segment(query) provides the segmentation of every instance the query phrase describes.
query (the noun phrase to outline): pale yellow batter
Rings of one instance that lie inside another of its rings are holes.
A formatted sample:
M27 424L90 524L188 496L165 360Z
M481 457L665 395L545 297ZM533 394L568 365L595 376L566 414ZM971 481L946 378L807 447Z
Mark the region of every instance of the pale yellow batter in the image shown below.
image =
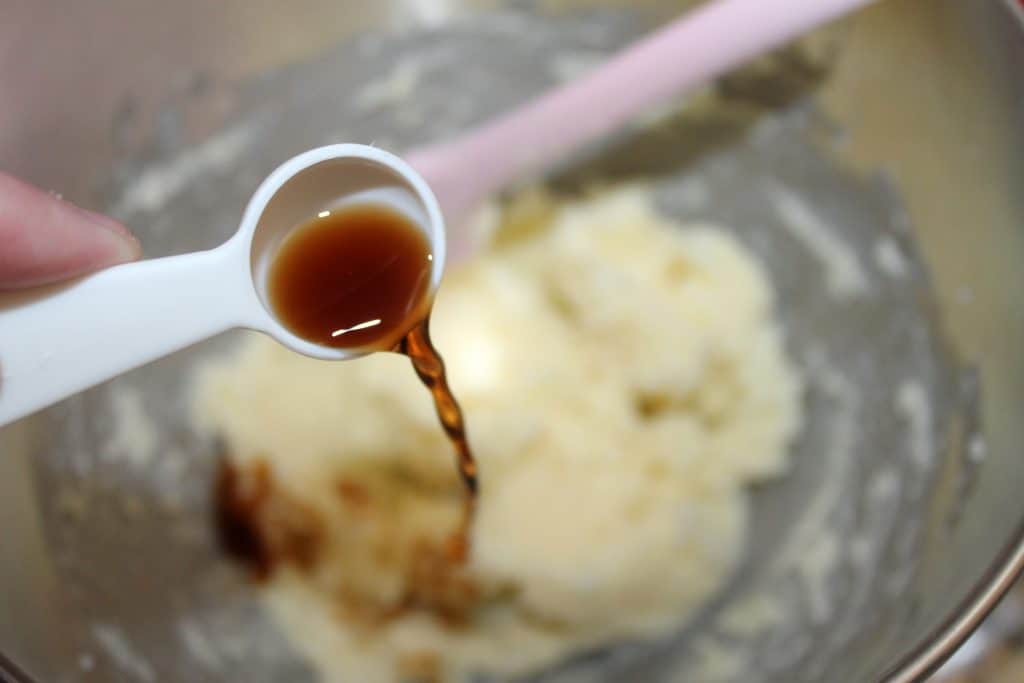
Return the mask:
M195 413L207 428L221 434L240 467L265 459L273 480L272 500L260 520L274 543L308 543L311 555L278 567L264 591L269 607L293 643L331 681L365 682L459 680L466 672L524 673L600 644L661 633L684 622L728 580L741 554L747 529L745 486L785 472L787 445L800 425L799 383L783 352L770 283L752 255L725 232L705 225L678 225L654 212L645 189L629 186L566 206L528 197L507 210L490 254L447 276L439 294L432 329L463 407L480 468L481 493L468 566L450 561L444 543L458 523L462 495L452 457L429 400L405 358L389 353L335 365L299 357L262 336L250 338L237 354L206 369L200 381Z

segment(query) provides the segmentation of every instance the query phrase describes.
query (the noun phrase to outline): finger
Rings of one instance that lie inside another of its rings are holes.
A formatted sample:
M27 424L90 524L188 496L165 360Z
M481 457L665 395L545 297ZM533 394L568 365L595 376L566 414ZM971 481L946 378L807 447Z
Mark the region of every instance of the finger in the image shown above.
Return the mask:
M138 259L141 253L140 245L127 228L112 219L86 211L8 175L0 172L0 289L11 289L32 286L71 278L113 265Z

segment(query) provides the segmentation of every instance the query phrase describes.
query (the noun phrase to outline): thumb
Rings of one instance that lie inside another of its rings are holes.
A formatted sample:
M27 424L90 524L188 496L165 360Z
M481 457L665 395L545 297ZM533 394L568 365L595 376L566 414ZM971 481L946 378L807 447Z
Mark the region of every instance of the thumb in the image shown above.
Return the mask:
M141 253L140 245L127 228L112 219L86 211L8 175L0 172L0 290L27 287L68 279L113 265L138 259Z

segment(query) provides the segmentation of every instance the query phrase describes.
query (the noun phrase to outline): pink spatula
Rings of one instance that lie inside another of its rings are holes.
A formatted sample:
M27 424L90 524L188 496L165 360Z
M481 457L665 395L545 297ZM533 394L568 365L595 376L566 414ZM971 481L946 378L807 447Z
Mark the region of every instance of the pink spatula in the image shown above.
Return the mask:
M616 130L633 117L659 103L713 79L740 64L873 0L712 0L628 48L577 81L544 94L514 110L481 125L450 141L414 150L405 158L425 177L439 199L451 232L450 256L455 262L471 254L473 246L460 229L466 217L488 196L528 173L549 167L587 143Z

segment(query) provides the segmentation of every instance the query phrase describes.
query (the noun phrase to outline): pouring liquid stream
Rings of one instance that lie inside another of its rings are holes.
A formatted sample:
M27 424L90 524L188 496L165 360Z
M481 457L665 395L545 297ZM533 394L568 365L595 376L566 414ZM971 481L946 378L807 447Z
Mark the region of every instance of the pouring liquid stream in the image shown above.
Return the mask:
M432 343L429 334L429 316L409 331L396 349L409 357L418 376L431 393L439 420L455 451L459 473L467 493L460 525L454 534L449 538L446 550L452 561L463 562L468 558L469 547L468 543L469 527L473 518L478 490L477 466L468 441L462 410L448 384L444 362Z
M399 212L379 205L361 204L319 213L316 218L295 229L282 243L271 267L267 290L272 307L283 324L296 335L325 346L358 350L391 350L408 356L419 379L431 393L439 421L455 451L457 468L467 494L462 523L447 545L452 560L464 561L468 554L467 535L478 491L477 466L468 441L463 413L448 383L444 361L429 337L430 300L428 296L432 257L430 246L421 230Z

